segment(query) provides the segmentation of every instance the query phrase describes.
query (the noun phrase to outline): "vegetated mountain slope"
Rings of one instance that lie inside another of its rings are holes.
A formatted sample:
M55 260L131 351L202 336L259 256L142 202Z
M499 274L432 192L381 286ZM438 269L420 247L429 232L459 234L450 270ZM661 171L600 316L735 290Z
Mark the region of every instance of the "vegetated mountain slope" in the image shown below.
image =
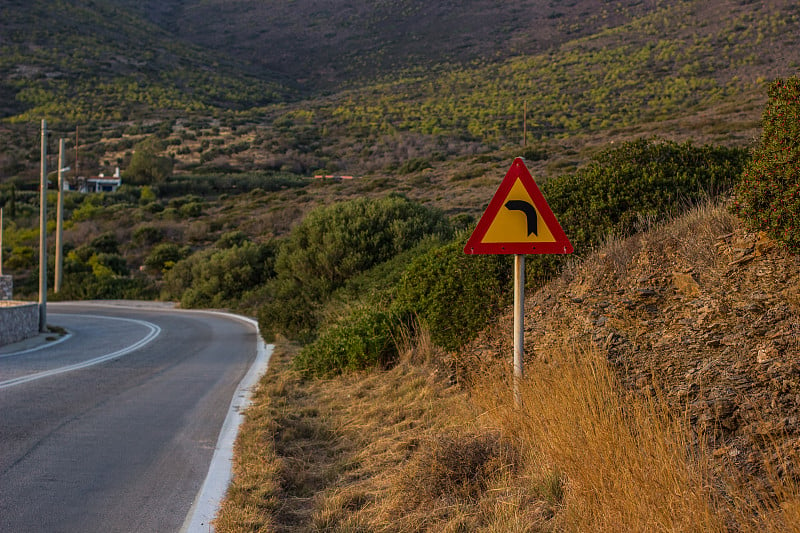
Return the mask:
M521 141L523 101L528 103L528 141L536 143L549 175L584 159L593 147L609 141L647 135L738 145L748 144L756 132L764 96L763 81L794 74L800 64L800 6L789 0L760 3L735 0L636 3L622 7L579 0L566 5L528 0L499 5L475 0L457 6L408 2L377 3L258 3L172 2L135 4L130 0L63 1L50 6L40 0L31 3L13 2L4 7L4 24L0 27L2 116L35 128L41 118L89 126L83 138L98 161L118 161L124 168L128 151L146 133L170 134L164 154L176 158L178 171L202 168L273 172L414 175L430 167L448 180L456 173L466 188L485 173L479 165L453 170L456 158L490 153ZM346 91L339 82L321 84L327 96L297 99L299 94L267 81L274 74L263 67L272 58L286 58L286 77L349 80ZM0 132L13 164L3 164L5 178L25 170L35 176L35 132ZM318 33L335 24L342 26L326 41ZM120 121L146 122L147 127L122 128ZM208 119L224 129L211 140L209 123ZM425 46L424 58L411 48ZM23 136L29 146L17 150ZM100 140L112 131L114 140ZM461 46L471 38L476 46Z
M214 108L243 108L281 99L290 91L278 83L275 74L263 72L259 78L244 75L232 56L210 52L182 42L171 31L155 26L112 0L47 2L42 0L27 2L8 2L3 7L0 29L0 93L5 97L0 105L0 117L15 116L17 120L28 120L27 110L33 109L37 119L43 114L67 120L94 118L123 120L167 110L208 111Z
M671 222L624 240L612 240L584 262L573 265L562 276L526 299L526 357L546 359L561 346L589 342L605 353L627 390L642 395L663 395L675 414L685 419L721 469L730 462L746 476L742 480L757 488L766 479L765 460L777 468L780 476L799 473L795 461L800 450L800 289L800 258L789 254L765 236L746 232L739 221L723 207L701 207ZM511 353L511 316L507 316L474 347L473 353L482 358Z
M581 0L570 2L553 2L549 0L516 0L500 3L487 0L431 2L423 0L410 0L374 2L363 0L297 0L292 2L249 0L233 3L222 0L202 1L191 0L182 2L182 10L176 21L178 36L212 49L224 49L252 63L253 67L276 70L329 91L335 90L337 84L419 66L441 63L464 64L476 59L489 60L503 59L513 55L540 52L571 39L592 34L605 27L617 26L654 9L657 4L655 0L627 3L616 3Z

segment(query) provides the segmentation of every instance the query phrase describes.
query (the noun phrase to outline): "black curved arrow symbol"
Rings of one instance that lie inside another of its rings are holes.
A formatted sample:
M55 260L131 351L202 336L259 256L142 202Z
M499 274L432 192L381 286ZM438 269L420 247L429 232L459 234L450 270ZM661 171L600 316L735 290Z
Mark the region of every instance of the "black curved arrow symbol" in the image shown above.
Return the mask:
M511 200L506 202L505 207L510 210L521 211L526 215L527 223L528 236L533 234L538 236L537 228L538 216L535 207L526 201L518 200Z

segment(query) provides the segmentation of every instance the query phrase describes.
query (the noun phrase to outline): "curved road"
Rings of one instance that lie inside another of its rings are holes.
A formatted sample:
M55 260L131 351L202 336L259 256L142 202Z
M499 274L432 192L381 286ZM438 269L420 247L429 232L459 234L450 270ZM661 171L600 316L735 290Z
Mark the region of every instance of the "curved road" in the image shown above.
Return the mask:
M253 325L222 314L71 303L48 305L48 323L65 327L72 334L59 343L23 353L0 352L0 531L50 532L179 531L205 479L218 437L235 392L257 355L257 334Z

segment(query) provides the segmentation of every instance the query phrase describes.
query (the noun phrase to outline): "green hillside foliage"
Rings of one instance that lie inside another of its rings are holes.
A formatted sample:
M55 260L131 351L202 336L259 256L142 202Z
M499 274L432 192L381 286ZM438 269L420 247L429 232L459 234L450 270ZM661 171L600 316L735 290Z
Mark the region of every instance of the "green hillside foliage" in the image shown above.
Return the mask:
M202 250L184 259L176 261L165 273L163 295L169 299L177 299L184 308L222 308L234 306L250 292L261 286L274 276L275 245L271 243L264 244L251 242L246 237L233 240L233 234L226 234L218 242L216 247Z
M267 301L258 314L260 326L265 333L279 333L293 338L310 336L319 321L317 314L336 289L340 288L351 278L413 247L427 236L450 233L450 227L442 213L396 194L378 199L356 199L312 210L280 245L275 262L276 279L268 285Z
M542 188L547 200L570 239L577 253L586 254L588 247L598 244L609 231L619 235L629 235L635 231L638 222L658 220L727 191L732 188L749 157L748 150L715 146L696 146L690 142L680 144L673 142L642 139L611 147L594 156L590 162L572 174L561 176L547 182Z
M508 161L522 153L580 257L611 233L628 234L645 222L673 215L689 204L728 190L748 160L744 147L758 129L759 86L769 79L792 76L800 67L800 6L792 0L715 2L647 0L623 3L466 0L459 9L421 0L393 2L295 0L291 2L200 0L34 0L4 5L0 32L0 204L7 209L4 259L26 297L36 292L39 134L41 119L48 118L50 169L59 137L67 137L68 161L86 177L122 168L124 185L117 193L65 196L67 250L64 298L151 297L158 293L187 307L224 307L258 315L263 333L310 341L297 366L315 375L385 365L395 356L389 340L413 323L423 323L436 344L454 351L476 335L508 301L511 266L507 257L466 257L462 251L466 221L478 215ZM739 211L755 225L797 247L796 154L796 77L771 89L764 135L738 192ZM546 256L527 260L529 288L557 273L564 257ZM315 175L353 175L353 180L305 179ZM48 228L54 228L54 196L51 192Z
M209 112L214 109L242 109L282 99L290 92L276 82L247 75L235 64L235 60L206 51L175 39L170 32L147 22L111 1L76 2L35 0L15 6L4 6L0 45L0 93L14 97L2 104L0 117L10 116L16 122L37 121L44 117L62 121L127 120L156 112Z
M752 229L766 232L770 237L783 243L792 253L800 253L800 77L776 80L769 86L769 100L763 115L763 131L759 143L754 147L752 159L747 166L736 188L736 201L733 207Z
M509 302L512 273L512 264L509 257L496 255L470 256L463 252L465 236L449 244L430 251L411 262L399 284L395 306L404 313L416 316L423 325L429 329L432 342L448 350L456 350L468 342L495 317L504 304Z
M62 289L52 298L58 300L109 299L150 299L156 296L155 287L148 278L137 276L131 277L125 258L120 254L119 243L112 233L105 233L95 238L88 244L69 250L65 250L63 269ZM48 271L50 278L48 284L52 287L54 283L53 274L55 270L53 261L55 256L51 253Z
M163 150L163 144L158 139L150 138L141 142L134 147L134 152L128 167L123 176L126 181L136 185L147 185L163 183L172 175L174 163L170 157L159 155Z
M337 323L326 328L315 341L305 346L293 360L293 366L304 374L320 377L329 376L349 371L355 371L388 366L397 359L397 343L402 333L403 321L394 312L371 308L363 308L355 311Z
M385 344L387 338L417 322L427 329L433 342L444 349L457 351L484 329L510 300L513 272L510 257L501 255L470 256L462 250L468 234L462 233L449 243L430 248L409 259L400 278L385 278L395 286L383 293L383 299L369 299L370 313L358 309L337 322L323 328L318 339L306 346L297 362L298 368L311 374L322 375L386 364L392 352ZM746 150L642 139L609 148L572 174L548 181L541 189L579 254L586 254L609 234L630 234L641 220L653 221L665 218L731 189L748 158ZM538 286L557 272L564 256L531 256L527 262L528 286ZM359 357L360 350L370 355ZM394 324L386 323L393 316Z

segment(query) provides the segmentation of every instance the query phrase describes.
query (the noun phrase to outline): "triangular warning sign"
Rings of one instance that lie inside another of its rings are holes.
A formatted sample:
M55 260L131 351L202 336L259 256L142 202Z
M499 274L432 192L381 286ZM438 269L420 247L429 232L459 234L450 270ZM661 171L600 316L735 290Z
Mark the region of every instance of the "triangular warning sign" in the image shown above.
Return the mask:
M517 157L514 161L473 232L464 249L466 254L572 254L573 248L524 163L522 158Z

